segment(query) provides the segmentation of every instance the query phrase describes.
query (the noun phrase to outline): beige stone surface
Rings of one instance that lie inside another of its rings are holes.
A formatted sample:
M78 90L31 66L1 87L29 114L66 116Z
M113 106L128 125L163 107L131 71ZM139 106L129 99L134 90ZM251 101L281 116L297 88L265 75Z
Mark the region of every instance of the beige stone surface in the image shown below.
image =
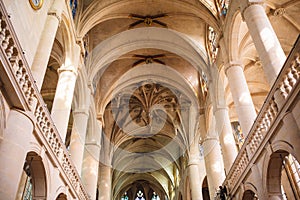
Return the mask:
M29 1L3 0L0 4L0 143L0 199L22 199L27 176L31 178L33 199L84 199L119 200L126 195L132 200L142 193L146 200L155 200L155 194L162 200L204 200L202 189L208 187L210 199L217 197L219 185L226 185L232 199L283 199L281 184L289 199L300 199L299 170L300 146L299 59L300 41L290 53L300 32L300 2L293 0L248 1L178 0L101 0L78 0L74 19L70 5L75 6L74 1L53 0L45 1L39 10L31 9ZM245 138L239 138L231 123L240 121ZM290 170L282 173L283 164ZM230 64L237 61L239 66Z

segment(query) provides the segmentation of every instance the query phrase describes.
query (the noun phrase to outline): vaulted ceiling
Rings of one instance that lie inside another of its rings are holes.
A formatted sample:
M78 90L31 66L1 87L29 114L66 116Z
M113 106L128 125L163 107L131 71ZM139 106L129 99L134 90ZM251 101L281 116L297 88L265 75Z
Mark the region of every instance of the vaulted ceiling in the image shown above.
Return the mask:
M208 30L214 30L217 38L222 35L230 39L231 57L242 61L244 65L244 71L256 109L259 110L270 87L267 83L256 51L246 25L242 20L241 15L232 11L238 10L239 0L232 0L228 8L232 10L225 18L224 11L220 6L223 1L213 0L132 0L80 0L78 4L78 10L75 20L75 24L78 38L84 38L86 53L86 65L88 80L93 90L97 114L103 118L104 126L104 134L110 150L104 153L110 155L112 163L115 169L113 173L113 194L115 198L126 192L134 196L139 189L149 195L154 191L161 195L171 196L173 190L178 189L180 181L175 175L183 176L187 158L185 151L193 138L190 134L196 131L197 113L206 106L209 94L215 92L213 88L209 88L207 80L219 78L224 79L225 99L226 103L229 107L232 122L237 119L231 95L224 72L221 68L224 63L222 59L212 60L210 43L213 39ZM289 52L300 31L300 2L296 0L266 0L266 11L285 52ZM58 76L54 72L62 61L57 57L64 48L62 35L59 29L54 45L47 75L47 79L55 81ZM213 77L213 69L215 62L220 68L221 77ZM46 92L55 89L55 83L43 86L45 95L51 96ZM194 118L191 123L190 117Z

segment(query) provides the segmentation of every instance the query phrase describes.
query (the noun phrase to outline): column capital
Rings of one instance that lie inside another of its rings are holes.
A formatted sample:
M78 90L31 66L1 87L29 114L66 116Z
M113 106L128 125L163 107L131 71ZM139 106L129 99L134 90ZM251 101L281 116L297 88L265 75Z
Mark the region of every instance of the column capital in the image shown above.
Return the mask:
M78 108L73 111L73 115L79 114L83 114L87 116L89 116L89 109L85 108L80 108L82 109Z
M59 76L61 73L67 72L70 72L74 73L75 77L76 75L77 77L78 73L77 69L75 69L72 67L60 67L57 71Z
M202 144L208 141L218 141L219 143L219 138L217 137L212 136L208 136L201 141L203 141Z
M242 18L243 21L245 21L244 14L245 10L251 6L254 5L262 5L265 3L261 0L243 0L245 1L241 1L240 4L240 11Z
M228 63L224 64L224 68L226 76L227 76L227 72L229 68L234 67L238 67L242 68L243 71L243 63L240 61L229 61Z

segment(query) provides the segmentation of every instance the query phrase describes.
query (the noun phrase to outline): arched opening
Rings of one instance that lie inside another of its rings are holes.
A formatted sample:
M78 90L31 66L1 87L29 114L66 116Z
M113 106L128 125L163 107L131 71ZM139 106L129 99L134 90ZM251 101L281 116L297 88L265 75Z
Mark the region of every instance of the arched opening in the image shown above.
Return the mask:
M203 200L210 200L209 191L207 179L207 176L205 176L205 177L202 184L202 192Z
M258 200L257 196L256 195L253 191L249 190L246 190L243 195L243 196L242 200Z
M56 199L57 200L67 200L67 195L63 194L64 193L60 193Z
M284 197L287 199L293 199L297 197L299 198L300 196L300 165L297 159L291 154L290 154L284 158L283 163L282 175L281 182L284 193Z
M299 192L300 182L300 167L299 163L294 156L283 150L279 150L271 155L268 167L267 178L267 184L268 194L269 198L288 199L295 199L299 198L300 190Z
M27 200L36 199L47 199L47 186L45 170L42 160L43 159L34 152L29 152L26 157L25 164L24 162L23 172L19 186L19 191L17 195L17 199Z
M183 200L183 198L181 193L180 191L178 200Z

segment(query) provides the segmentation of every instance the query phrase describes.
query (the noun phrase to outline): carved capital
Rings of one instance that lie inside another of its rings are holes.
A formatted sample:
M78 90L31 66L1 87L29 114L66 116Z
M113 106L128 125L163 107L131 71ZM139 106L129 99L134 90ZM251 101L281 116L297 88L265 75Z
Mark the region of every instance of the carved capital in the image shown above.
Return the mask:
M59 75L65 72L70 72L74 73L74 74L76 77L78 73L76 69L69 67L71 68L59 68L57 71Z
M79 114L83 114L87 116L89 116L89 110L87 109L82 108L84 109L76 109L73 111L73 115Z
M278 8L274 10L273 11L272 13L273 15L274 16L282 17L286 12L285 8Z

